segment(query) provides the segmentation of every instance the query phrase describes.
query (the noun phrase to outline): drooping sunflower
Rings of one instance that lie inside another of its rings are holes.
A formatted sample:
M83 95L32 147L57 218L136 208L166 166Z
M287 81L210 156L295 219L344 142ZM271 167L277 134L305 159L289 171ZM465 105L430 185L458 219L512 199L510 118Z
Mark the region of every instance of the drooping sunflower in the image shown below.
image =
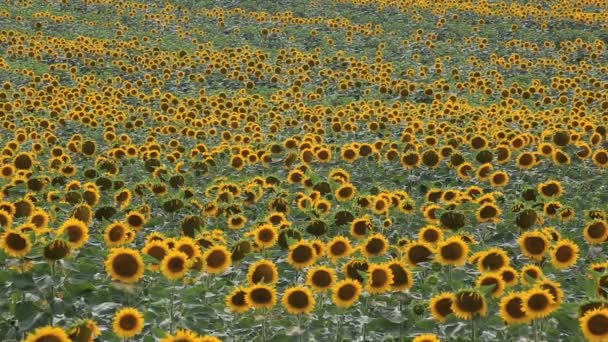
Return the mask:
M409 265L414 266L420 263L427 262L431 261L434 251L433 247L429 243L421 241L414 241L406 244L404 255L405 260Z
M178 280L182 278L187 272L189 270L190 262L186 254L180 251L176 250L170 250L164 257L161 261L160 265L160 269L163 274L167 279L174 280Z
M453 236L449 238L439 243L438 243L435 257L441 264L448 265L463 266L466 262L469 252L469 247L459 236Z
M574 266L578 260L579 250L578 245L572 241L567 239L561 239L554 245L550 253L552 258L552 264L556 267L560 269L564 269Z
M216 245L206 250L202 257L203 261L203 266L204 270L210 273L222 273L231 266L231 254L227 247L223 245Z
M507 324L512 325L524 323L528 323L531 319L523 309L524 304L523 293L519 292L515 292L506 295L501 298L499 305L500 311L499 315Z
M226 296L225 301L226 305L232 312L237 313L241 313L246 311L250 309L250 304L247 299L247 289L240 287L236 287Z
M247 278L250 285L254 285L260 283L272 284L276 284L279 280L279 276L277 267L273 261L266 259L262 259L257 261L250 266L247 274Z
M346 277L357 281L362 284L364 282L364 278L361 275L361 273L366 273L369 267L369 263L365 260L353 259L349 262L343 265L343 273L345 273Z
M391 269L385 264L370 264L368 268L368 281L366 285L366 290L371 294L378 294L386 292L390 289L390 284L394 281L394 276Z
M352 252L352 246L350 241L348 238L341 236L337 236L330 240L327 244L327 251L328 255L335 264L340 258L348 257Z
M485 316L487 313L487 302L483 295L478 290L462 290L454 295L454 299L452 303L451 308L455 316L461 319L469 320L476 316Z
M246 289L247 294L246 299L249 304L254 308L271 308L276 305L277 299L276 290L274 287L264 284L257 284L253 286Z
M595 308L597 309L588 310L583 317L579 318L579 324L584 335L590 342L603 342L608 340L608 308Z
M77 219L70 218L61 225L57 231L58 236L67 233L67 239L69 244L72 249L76 249L80 248L85 245L89 238L89 229L87 225L83 222Z
M58 327L47 326L36 329L34 332L28 334L24 342L70 342L72 341L65 330Z
M389 245L388 241L384 235L380 233L375 233L377 234L370 235L363 244L361 250L366 257L379 256L384 254L387 250Z
M139 334L143 331L144 323L144 318L142 314L136 308L126 307L128 308L123 308L115 314L113 321L113 330L116 335L122 338L128 338L133 337Z
M305 240L302 240L290 246L289 247L288 262L294 267L299 269L304 268L310 266L315 263L317 257L316 252L314 248L311 243Z
M453 313L452 308L451 308L455 298L454 294L449 292L444 292L432 298L429 304L429 308L434 319L443 324L447 319L449 315Z
M522 294L522 309L530 319L542 318L547 316L553 311L555 303L553 297L549 291L544 289L538 288L532 288Z
M307 277L306 284L313 288L314 290L319 292L323 292L329 289L333 286L336 281L336 274L335 270L328 267L322 266L316 266L316 267L309 269L307 273Z
M72 341L85 342L93 342L95 338L101 334L101 332L97 324L94 320L81 320L77 325L72 327L69 331L69 337Z
M142 258L138 251L136 250L124 248L112 248L105 263L106 270L112 279L126 283L135 283L143 277L144 273L144 263Z
M25 256L31 251L32 247L32 243L28 235L22 232L15 230L6 230L2 236L0 242L0 247L9 255L16 258Z
M282 300L283 305L290 314L307 314L311 312L314 308L316 303L315 299L311 291L307 287L301 286L297 286L286 289L284 294Z
M392 272L393 276L393 281L389 284L391 290L396 292L408 290L414 285L415 281L413 274L409 269L404 262L395 259L388 262L387 265Z
M544 233L537 231L526 231L519 237L518 242L522 254L534 260L538 261L542 260L545 254L549 249L550 243L548 239Z
M358 299L361 294L362 290L362 285L358 281L351 279L344 279L335 284L332 289L332 302L339 307L346 308L352 306Z
M61 259L69 255L71 251L68 243L61 239L57 239L50 242L46 245L43 251L43 256L48 260L52 261L56 261Z

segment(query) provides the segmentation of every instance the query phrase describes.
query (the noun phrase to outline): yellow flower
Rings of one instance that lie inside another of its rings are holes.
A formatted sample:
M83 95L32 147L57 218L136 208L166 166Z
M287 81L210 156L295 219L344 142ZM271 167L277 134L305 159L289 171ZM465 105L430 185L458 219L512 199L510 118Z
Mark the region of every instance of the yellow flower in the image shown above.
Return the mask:
M115 334L119 337L124 338L128 338L133 337L141 333L143 329L144 325L144 319L142 314L135 308L128 307L122 309L115 314L113 321L113 330Z
M295 286L287 289L284 294L282 301L284 306L290 314L300 314L304 313L307 314L311 312L314 308L316 303L315 299L311 291L307 287L299 286Z
M144 263L142 258L138 251L136 250L124 248L115 248L111 250L105 263L106 270L112 279L126 283L136 283L144 276Z
M24 342L44 342L48 341L59 342L71 342L71 340L66 332L62 328L56 327L48 326L36 329L33 333L28 334L28 335Z

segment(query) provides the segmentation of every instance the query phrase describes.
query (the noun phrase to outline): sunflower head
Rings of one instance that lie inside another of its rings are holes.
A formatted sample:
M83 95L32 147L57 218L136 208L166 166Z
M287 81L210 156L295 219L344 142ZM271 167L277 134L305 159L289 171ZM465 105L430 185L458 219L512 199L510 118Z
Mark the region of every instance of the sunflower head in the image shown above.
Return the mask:
M106 270L112 279L126 283L136 283L144 276L144 263L142 258L138 251L136 250L124 248L112 248L105 263Z
M314 308L316 303L315 299L311 291L307 287L301 286L295 286L287 289L284 294L282 302L284 306L290 314L307 314L311 312Z
M115 314L113 321L113 330L116 335L122 338L128 338L133 337L141 333L143 329L144 325L144 318L142 314L135 308L128 307L122 309Z
M37 329L32 333L28 334L24 342L44 342L48 341L59 342L68 342L72 341L65 330L61 328L57 327L46 326Z
M226 305L232 312L237 313L241 313L247 311L251 306L248 300L248 290L244 288L238 287L234 289L226 296L225 301Z

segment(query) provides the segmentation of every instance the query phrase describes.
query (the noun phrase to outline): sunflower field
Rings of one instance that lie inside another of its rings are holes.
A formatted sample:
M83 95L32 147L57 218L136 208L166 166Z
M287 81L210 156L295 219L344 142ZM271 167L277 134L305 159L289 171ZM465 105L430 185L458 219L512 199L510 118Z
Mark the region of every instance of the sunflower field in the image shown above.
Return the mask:
M505 341L608 341L608 2L602 0L74 0L0 0L0 342L135 341L152 342L281 341Z

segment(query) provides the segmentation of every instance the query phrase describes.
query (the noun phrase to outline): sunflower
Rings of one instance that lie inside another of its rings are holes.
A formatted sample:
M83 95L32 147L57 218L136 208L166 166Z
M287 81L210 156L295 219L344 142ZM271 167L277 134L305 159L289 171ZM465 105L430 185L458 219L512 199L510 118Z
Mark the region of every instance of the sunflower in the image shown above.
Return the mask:
M67 234L68 242L72 249L76 249L80 248L85 245L89 238L89 229L87 225L83 222L77 219L71 218L65 222L61 225L57 231L57 235Z
M502 210L494 203L485 203L481 206L480 206L476 212L476 217L478 222L490 222L497 223L500 221L499 217L502 213Z
M160 269L163 274L167 279L174 280L178 280L182 278L187 272L190 266L190 262L187 255L180 251L175 250L171 250L163 258L160 263Z
M433 225L426 225L419 230L418 235L419 240L433 244L440 242L443 238L443 231L439 228Z
M173 335L168 335L161 339L160 342L200 342L200 339L197 333L193 332L194 331L180 329Z
M146 222L145 216L141 213L136 211L132 211L127 214L125 221L129 226L131 228L136 231L137 231L141 230Z
M106 270L112 279L126 283L136 283L144 276L144 263L142 258L138 251L136 250L124 248L112 248L105 263Z
M262 248L269 248L273 246L277 243L279 235L278 229L274 226L270 224L263 224L256 228L253 232L253 234L256 244Z
M54 261L59 260L69 255L71 251L68 243L63 240L53 240L45 246L43 252L43 256L50 261Z
M593 164L599 167L605 168L608 167L608 151L604 149L600 149L596 151L595 151L592 156L592 160Z
M128 338L133 337L141 333L143 329L144 325L144 318L142 314L135 308L127 307L128 308L123 308L115 314L113 321L113 330L116 335L122 338Z
M208 335L203 335L205 336L201 336L197 342L222 342L220 339L214 336Z
M412 273L409 269L404 262L396 260L390 260L387 264L393 275L393 281L389 284L391 290L396 292L403 291L410 289L414 284L415 280Z
M453 313L452 306L455 299L454 293L444 292L432 298L429 303L429 308L434 319L441 323L444 323L449 315Z
M565 297L562 289L560 283L548 279L544 279L536 283L536 287L549 291L552 296L554 302L556 306L561 305Z
M469 247L459 236L453 236L437 244L436 259L442 264L447 265L464 266L468 257L469 251Z
M175 242L174 250L183 252L187 256L189 260L201 257L201 251L200 247L195 240L191 238L183 235L180 239Z
M366 273L369 266L368 262L364 260L353 259L349 262L343 266L343 273L345 273L346 277L357 281L363 284L364 280L363 278L360 273Z
M608 340L608 308L601 308L601 307L587 311L583 317L579 318L579 324L584 335L590 342L603 342Z
M512 325L524 323L528 323L531 319L523 309L524 304L523 293L519 292L515 292L506 295L501 298L499 305L500 310L499 315L507 324Z
M490 175L490 182L492 187L495 188L502 187L506 186L509 182L509 176L506 172L500 171L496 171Z
M345 308L352 306L358 299L361 294L362 290L362 285L358 281L351 279L345 279L335 284L332 288L332 300L338 307Z
M477 289L486 286L490 287L492 297L496 298L501 296L505 288L506 284L499 272L493 272L491 273L486 273L482 274L477 278L476 285Z
M149 240L146 244L142 250L142 253L147 255L155 259L160 262L162 261L169 251L169 248L164 240Z
M538 192L544 196L550 198L557 198L562 196L563 192L563 187L561 183L561 182L554 180L549 180L549 181L542 183L539 184L537 188Z
M315 299L311 291L307 287L301 286L297 286L286 289L284 294L282 300L283 305L290 314L307 314L311 312L314 308L316 303Z
M237 313L241 313L246 311L250 309L250 304L247 299L248 295L247 293L247 289L240 287L236 287L226 296L225 301L226 305L232 312Z
M294 267L299 269L304 268L310 266L315 263L317 257L316 252L314 248L311 243L305 240L302 240L290 246L289 247L288 262Z
M121 222L117 221L112 223L107 226L104 232L104 241L108 247L118 247L122 245L126 242L127 236L127 232L131 230L127 225Z
M603 220L595 220L588 223L584 228L583 235L586 241L591 244L600 244L605 242L608 238L608 224Z
M481 272L488 272L500 270L502 268L509 265L510 260L507 254L504 250L500 248L494 247L482 253L479 258L477 262L478 268Z
M368 231L372 230L373 226L371 220L371 219L368 215L362 216L364 217L354 219L351 223L350 228L350 233L353 237L357 239L361 239L365 237Z
M335 192L335 198L339 201L345 202L348 201L352 200L355 196L356 192L356 187L353 185L349 183L345 183L340 186Z
M331 288L334 284L336 280L336 274L335 270L324 266L316 266L316 267L309 269L307 273L307 277L306 284L313 288L316 292L323 292Z
M101 334L101 332L97 324L94 320L81 320L79 324L72 328L69 333L69 337L72 341L87 342L93 342L95 338Z
M389 246L388 241L384 235L380 233L375 233L377 234L370 235L363 244L361 249L363 253L366 257L379 256L385 254Z
M257 284L253 286L246 289L247 294L246 297L246 302L250 304L254 308L271 308L276 305L277 299L276 290L274 287L264 284Z
M29 219L29 223L31 223L35 225L37 230L41 230L46 229L50 221L50 215L45 211L41 209L36 209L32 214Z
M526 265L522 267L520 272L521 282L525 285L530 285L536 282L536 281L544 278L544 272L539 266L530 264L531 265Z
M451 308L455 316L461 319L469 320L476 316L485 316L487 313L487 305L486 300L481 293L475 290L462 290L454 295L454 299L452 303Z
M441 342L441 340L434 334L423 334L415 337L412 341L413 342Z
M231 266L231 254L227 247L222 245L216 245L206 250L202 257L203 259L203 266L204 270L210 273L222 273Z
M562 239L557 242L553 247L550 253L552 260L552 264L556 267L560 269L565 269L571 267L576 264L578 259L579 249L578 245L570 240L566 239Z
M72 341L64 329L57 327L46 326L36 329L33 333L29 333L24 341L25 342L45 342L49 341L56 342L70 342Z
M390 285L394 280L394 276L391 269L385 264L370 264L368 268L368 280L367 284L366 289L370 294L378 294L386 292L390 289Z
M0 242L0 247L9 255L13 257L22 257L26 255L31 251L32 247L32 243L29 238L29 236L22 232L15 230L6 230L2 236Z
M522 294L522 309L530 319L542 318L547 316L553 311L555 302L551 293L547 290L539 288L533 288Z
M543 259L544 255L549 249L550 243L546 235L541 232L535 231L524 232L518 239L518 243L522 252L522 254L529 258L539 261Z
M352 250L351 242L348 238L341 236L337 236L327 243L327 252L329 256L334 263L338 261L341 258L347 257L351 254Z
M420 263L427 262L431 261L434 250L432 246L429 243L420 241L415 241L406 244L405 251L405 259L408 264L412 266L415 266Z
M236 230L242 229L246 225L247 221L248 221L246 216L239 214L235 215L232 215L227 219L228 223L228 227L231 229Z
M518 281L518 274L516 270L512 267L511 266L507 266L502 268L498 271L498 272L505 283L506 288L507 287L516 285Z
M257 261L250 266L247 274L247 278L250 285L254 285L259 283L274 284L278 283L279 277L277 267L273 261L265 259L262 259Z

